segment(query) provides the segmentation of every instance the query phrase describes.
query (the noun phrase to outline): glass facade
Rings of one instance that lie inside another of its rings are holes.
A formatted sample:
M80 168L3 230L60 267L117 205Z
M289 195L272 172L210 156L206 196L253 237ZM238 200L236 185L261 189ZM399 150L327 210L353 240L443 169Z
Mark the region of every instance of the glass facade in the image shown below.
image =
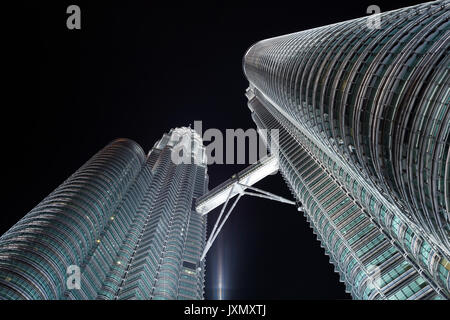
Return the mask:
M0 299L202 299L204 288L204 262L198 263L205 244L206 228L206 219L193 210L192 202L207 191L208 180L206 162L204 158L204 148L198 135L188 128L177 128L164 135L147 155L135 142L125 139L115 140L98 153L25 216L0 238ZM201 155L198 162L175 164L170 157L180 137L192 144L192 158ZM77 265L81 270L80 289L70 289L66 286L68 266Z
M259 128L280 129L279 150L281 172L296 198L303 204L306 216L353 297L359 299L437 299L450 297L449 259L450 245L450 169L449 48L450 40L449 1L438 1L380 14L381 29L367 27L367 17L260 41L249 49L244 58L244 71L250 83L247 95L253 119Z

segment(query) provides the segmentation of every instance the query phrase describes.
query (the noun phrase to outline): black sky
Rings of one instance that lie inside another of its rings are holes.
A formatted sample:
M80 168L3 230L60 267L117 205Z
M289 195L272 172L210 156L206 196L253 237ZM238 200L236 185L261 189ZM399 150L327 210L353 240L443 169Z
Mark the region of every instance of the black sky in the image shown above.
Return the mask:
M0 216L0 235L8 229L94 154L112 140L119 137L132 138L148 151L163 133L174 127L188 125L196 120L203 120L203 129L254 128L244 95L247 83L242 72L242 57L248 47L258 40L364 16L369 5L376 4L384 11L416 4L421 1L292 1L210 2L206 4L195 1L185 3L144 1L20 1L17 8L2 12L9 19L2 48L8 57L3 60L8 72L4 75L6 92L2 103L4 172L3 212ZM350 299L304 218L290 206L260 199L243 198L232 215L207 258L206 298L214 298L220 253L222 258L223 278L226 286L225 299ZM214 165L209 167L210 189L244 167L237 165ZM71 4L80 5L82 15L82 30L66 29L66 7ZM288 198L292 198L279 175L265 179L260 187ZM210 225L217 216L217 212L211 216Z

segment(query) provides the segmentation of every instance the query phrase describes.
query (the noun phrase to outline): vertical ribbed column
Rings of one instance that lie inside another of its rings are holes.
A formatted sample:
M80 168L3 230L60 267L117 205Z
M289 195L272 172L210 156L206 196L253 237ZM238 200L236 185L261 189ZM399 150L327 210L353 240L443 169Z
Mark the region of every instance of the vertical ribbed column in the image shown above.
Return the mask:
M346 287L355 299L443 299L434 283L429 281L414 264L391 240L388 233L383 232L366 211L361 203L352 197L333 172L328 171L308 148L313 146L308 146L303 144L301 137L292 125L273 109L269 111L259 100L255 98L248 103L253 111L252 117L261 129L280 129L279 146L280 168L285 180L297 199L303 204L305 215L325 249Z
M182 264L184 240L185 236L187 224L191 212L192 202L192 196L196 167L191 165L181 164L176 167L183 173L177 179L173 188L173 192L174 202L172 208L168 207L164 208L167 227L163 241L163 251L161 257L161 262L159 266L153 294L153 299L176 299L178 294L178 285Z
M171 164L170 155L170 151L166 149L167 150L157 151L158 157L153 168L154 172L154 177L149 190L149 196L153 197L144 210L140 211L134 224L132 233L136 238L131 254L126 263L126 272L121 280L121 284L117 293L117 298L122 299L150 299L151 297L159 263L160 263L162 249L162 242L161 238L165 234L162 232L156 232L163 220L161 207L172 204L173 198L169 193L171 186L176 186L175 173L175 167Z
M182 259L183 261L178 291L178 299L202 299L204 294L204 290L205 260L198 263L206 242L206 217L199 214L193 209L189 209L189 213L184 239L183 255ZM206 167L198 166L196 171L194 188L193 193L193 202L197 198L204 194L207 190L208 181L206 173Z
M204 264L197 265L205 244L206 228L206 218L202 217L192 209L193 199L203 194L207 187L206 163L203 158L200 164L195 162L195 158L203 154L197 152L203 148L197 137L193 137L193 130L186 128L176 128L157 142L149 154L147 164L151 169L153 178L146 197L150 200L143 209L139 211L130 233L133 245L130 249L126 259L119 259L125 271L122 275L119 287L115 295L116 299L199 299L203 298L204 274ZM186 138L189 149L193 146L191 163L174 163L171 155L179 142ZM195 142L191 143L190 135Z

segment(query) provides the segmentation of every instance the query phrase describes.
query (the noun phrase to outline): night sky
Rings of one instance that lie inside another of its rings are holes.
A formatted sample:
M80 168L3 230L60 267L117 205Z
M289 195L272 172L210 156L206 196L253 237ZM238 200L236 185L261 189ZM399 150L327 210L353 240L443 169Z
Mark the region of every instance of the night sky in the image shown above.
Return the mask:
M254 128L244 94L248 84L242 72L242 58L247 48L258 40L364 16L369 5L376 4L384 11L416 4L421 1L317 1L229 2L202 4L196 1L180 4L170 1L159 4L153 1L87 1L19 1L19 7L2 12L9 19L2 47L7 56L3 61L8 71L3 74L6 92L2 106L3 177L2 210L0 217L0 235L6 231L93 155L112 140L121 137L133 139L148 151L160 137L174 127L188 125L196 120L203 120L203 129L216 128L224 132L226 128ZM218 278L223 277L225 299L349 299L339 278L305 219L291 206L263 199L244 197L238 204L207 257L206 299L216 299ZM208 168L211 189L246 166L242 165L213 165ZM287 198L293 199L280 175L268 177L256 186ZM67 30L66 25L66 7L75 3L81 7L81 30ZM210 229L218 214L218 209L210 213L209 224Z

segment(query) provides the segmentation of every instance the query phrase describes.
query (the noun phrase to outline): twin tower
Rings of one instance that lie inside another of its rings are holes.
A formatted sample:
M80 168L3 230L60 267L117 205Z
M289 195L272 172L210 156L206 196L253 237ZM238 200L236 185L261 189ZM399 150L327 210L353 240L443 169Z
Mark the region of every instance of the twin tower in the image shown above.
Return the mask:
M450 1L436 1L380 14L379 25L370 24L367 17L260 41L247 50L243 62L244 72L250 84L246 93L252 118L259 129L278 129L276 155L280 171L348 291L354 299L446 299L450 298L450 37ZM195 201L208 192L207 162L201 137L190 128L177 128L164 135L147 154L133 141L121 139L112 142L93 157L0 238L0 299L202 299L204 292L205 260L201 258L206 245L206 216L196 211ZM193 162L176 164L170 157L181 137L191 141ZM272 142L269 134L267 144Z

